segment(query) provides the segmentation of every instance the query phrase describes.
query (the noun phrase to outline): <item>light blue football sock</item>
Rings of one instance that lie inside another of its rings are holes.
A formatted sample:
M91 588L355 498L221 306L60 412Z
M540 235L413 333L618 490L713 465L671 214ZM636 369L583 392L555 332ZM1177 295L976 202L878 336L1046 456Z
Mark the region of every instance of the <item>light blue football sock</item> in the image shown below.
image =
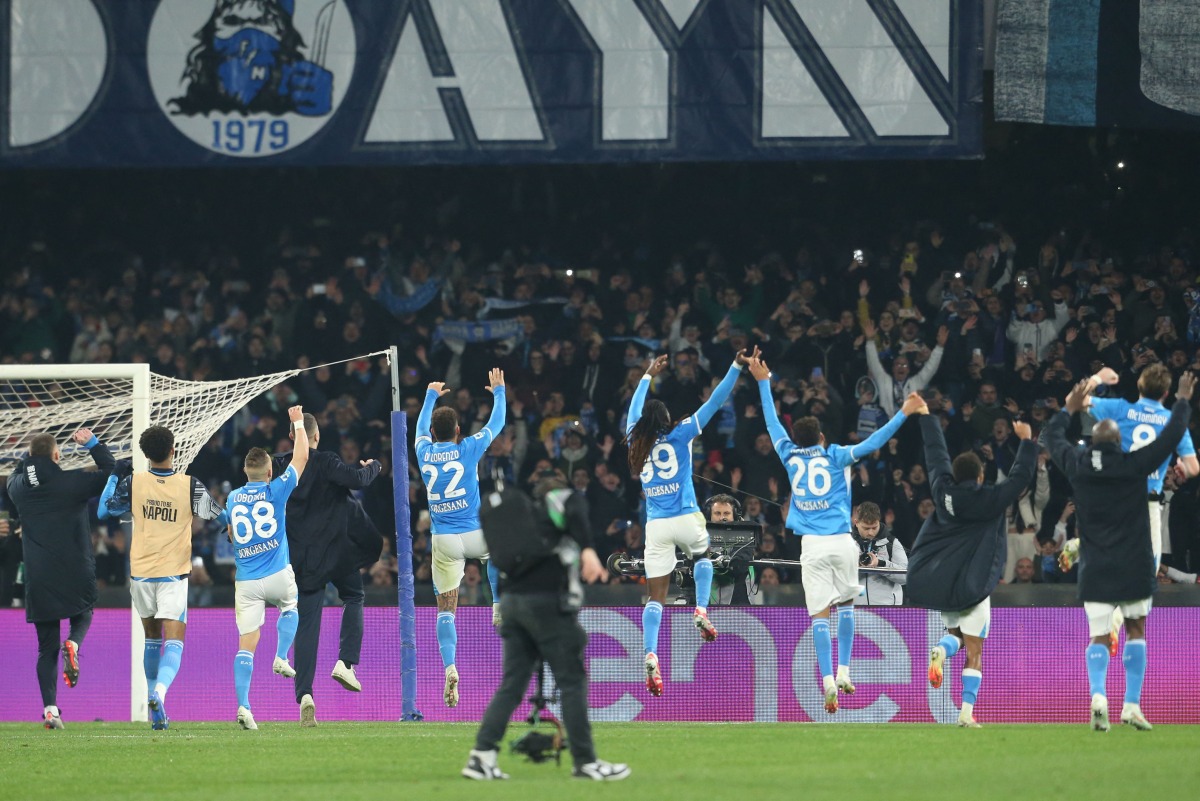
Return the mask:
M822 677L833 677L832 654L832 645L828 620L824 618L813 619L812 630L812 636Z
M161 638L152 639L146 638L144 648L143 665L149 693L153 691L158 675L163 643Z
M277 634L278 640L277 644L276 657L286 660L296 634L298 623L298 612L293 609L281 613L277 621Z
M494 565L493 561L489 559L486 566L488 579L491 591L493 603L499 603L499 589L498 589L500 574L499 569Z
M703 558L695 561L693 570L696 590L696 608L706 612L710 597L713 577L713 565L711 559Z
M1147 645L1144 639L1126 640L1123 653L1123 660L1126 676L1125 704L1139 704L1144 680L1147 662Z
M1092 695L1106 695L1106 676L1110 658L1107 646L1093 643L1086 650L1086 660L1090 686Z
M235 656L234 667L235 687L239 706L250 709L249 694L253 669L254 653L244 650L239 650Z
M969 704L973 707L976 702L982 679L982 675L980 671L972 669L964 669L962 673L962 686L963 684L962 699L965 704Z
M645 604L642 617L643 627L644 650L645 654L656 653L657 649L659 632L663 611L662 603L650 600Z
M439 612L437 616L436 630L439 649L444 667L455 665L456 654L457 636L454 620L454 614L449 612Z
M848 669L850 665L855 631L855 619L853 606L839 608L837 633L838 645L838 662L839 668L844 666Z
M167 640L164 644L154 689L164 701L166 695L180 668L184 644L181 640Z
M954 635L948 633L941 638L938 644L944 649L947 660L955 656L962 646L962 641Z

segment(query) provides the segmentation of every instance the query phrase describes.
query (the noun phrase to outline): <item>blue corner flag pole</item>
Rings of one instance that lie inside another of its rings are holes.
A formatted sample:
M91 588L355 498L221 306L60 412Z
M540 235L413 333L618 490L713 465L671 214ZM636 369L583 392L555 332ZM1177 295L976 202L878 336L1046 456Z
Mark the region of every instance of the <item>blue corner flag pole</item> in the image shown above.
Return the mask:
M393 381L393 411L391 417L392 451L392 470L396 539L398 605L401 652L401 665L402 721L420 721L424 716L416 709L417 673L415 623L415 600L412 552L413 544L410 523L408 446L407 415L399 410L398 379L400 365L397 358L397 349L393 346L391 362Z

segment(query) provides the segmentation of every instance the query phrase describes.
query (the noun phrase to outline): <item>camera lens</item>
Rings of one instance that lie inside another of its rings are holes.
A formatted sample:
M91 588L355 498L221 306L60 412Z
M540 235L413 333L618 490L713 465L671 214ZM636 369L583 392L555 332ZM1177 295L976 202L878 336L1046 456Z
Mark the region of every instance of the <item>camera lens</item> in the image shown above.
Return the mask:
M860 566L865 566L869 564L871 560L871 552L861 553L859 560Z

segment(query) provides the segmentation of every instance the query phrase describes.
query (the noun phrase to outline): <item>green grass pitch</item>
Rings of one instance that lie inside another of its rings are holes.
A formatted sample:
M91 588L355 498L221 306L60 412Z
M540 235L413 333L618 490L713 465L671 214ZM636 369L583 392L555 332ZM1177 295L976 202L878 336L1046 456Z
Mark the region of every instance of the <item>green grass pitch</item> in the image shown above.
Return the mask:
M354 801L358 799L542 799L625 798L767 801L774 798L837 799L963 798L1020 801L1047 798L1140 798L1189 797L1200 774L1196 759L1200 730L1193 726L1161 726L1147 733L1115 725L1107 735L1090 732L1086 725L993 725L976 731L936 725L737 724L598 724L594 730L600 757L630 763L633 776L614 787L570 778L569 763L533 765L502 751L500 764L513 778L484 786L458 776L474 736L474 725L418 723L323 723L313 731L282 723L264 723L258 732L242 732L234 723L180 723L164 734L136 724L70 723L65 731L51 732L32 724L0 724L0 799L112 799L116 801L192 799ZM514 723L510 735L526 728Z

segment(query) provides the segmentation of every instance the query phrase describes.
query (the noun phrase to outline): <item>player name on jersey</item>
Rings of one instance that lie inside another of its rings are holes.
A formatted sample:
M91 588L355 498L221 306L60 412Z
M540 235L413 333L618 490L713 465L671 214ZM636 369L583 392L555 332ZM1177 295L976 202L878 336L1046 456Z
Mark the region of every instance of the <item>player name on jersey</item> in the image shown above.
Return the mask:
M1142 412L1134 408L1130 408L1126 414L1126 419L1133 422L1151 424L1165 427L1169 420L1169 414L1163 415Z
M429 504L429 508L432 513L442 514L457 511L466 510L469 506L468 502L464 499L439 503L433 503Z
M456 461L461 458L458 449L441 452L432 451L426 455L424 461L429 462L443 463L447 462Z

